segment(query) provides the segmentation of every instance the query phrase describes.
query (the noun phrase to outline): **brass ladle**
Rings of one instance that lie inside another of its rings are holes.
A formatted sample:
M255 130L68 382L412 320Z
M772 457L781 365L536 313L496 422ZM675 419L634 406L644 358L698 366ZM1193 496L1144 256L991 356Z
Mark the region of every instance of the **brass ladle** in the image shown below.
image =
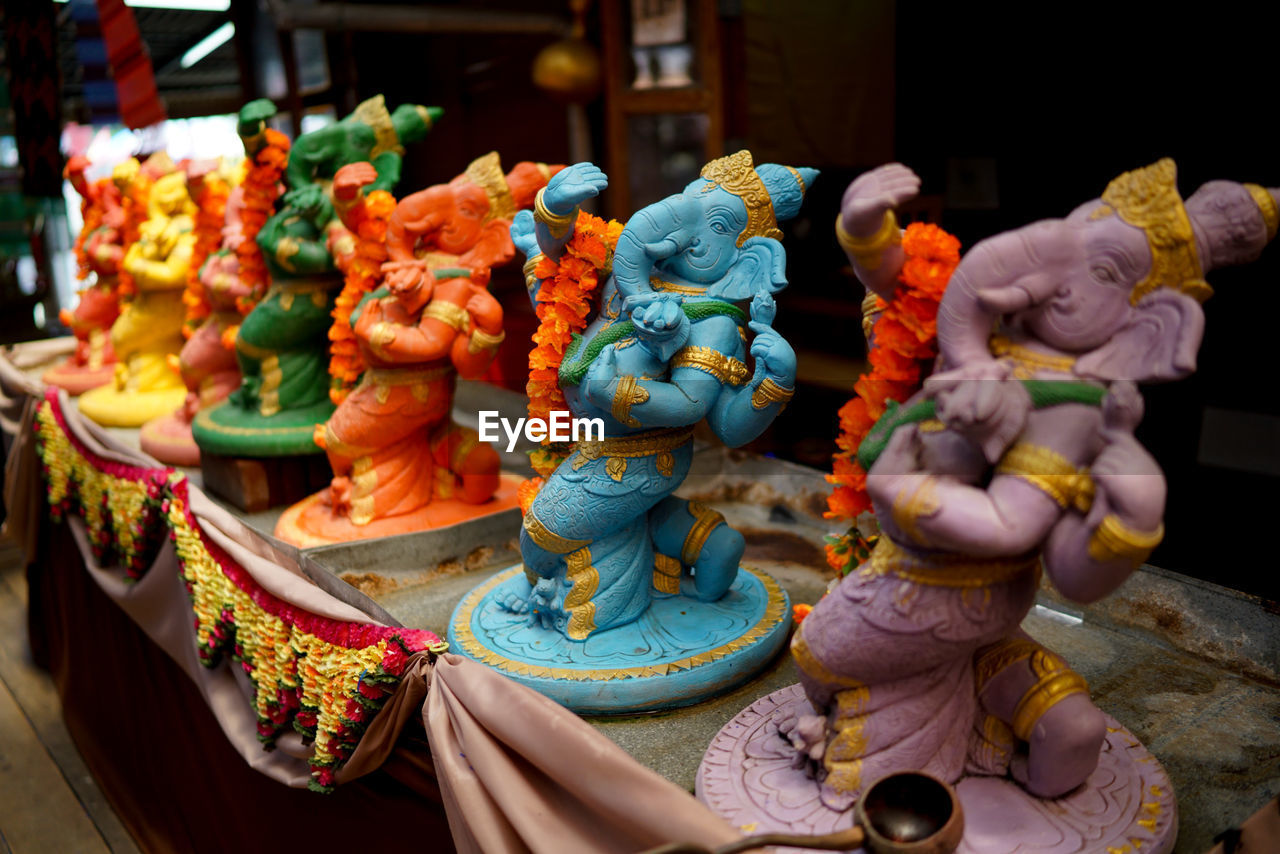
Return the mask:
M847 851L863 847L876 854L950 854L960 845L964 829L963 812L953 787L927 774L919 772L900 772L883 777L869 787L854 808L855 826L831 834L819 835L762 834L747 837L714 849L688 843L673 843L648 850L642 854L736 854L773 845L822 850Z

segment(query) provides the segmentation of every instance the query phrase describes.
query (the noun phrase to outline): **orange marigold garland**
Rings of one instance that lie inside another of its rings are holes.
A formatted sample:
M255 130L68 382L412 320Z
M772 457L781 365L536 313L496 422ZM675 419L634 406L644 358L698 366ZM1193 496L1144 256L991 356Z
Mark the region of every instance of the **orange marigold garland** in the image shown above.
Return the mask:
M536 310L540 325L531 338L535 346L529 354L528 417L548 420L551 410L565 410L567 405L558 380L559 370L573 335L584 330L588 324L602 277L607 278L611 268L613 252L624 225L580 212L572 236L558 262L542 256L533 272L542 283L538 292ZM522 510L527 511L541 484L568 454L544 441L544 447L531 453L531 462L539 477L523 484L518 494Z
M183 294L183 301L186 311L182 332L185 338L190 338L211 310L204 287L199 277L200 271L210 254L217 250L221 243L227 203L232 187L216 173L212 172L203 176L197 183L194 201L197 207L193 230L196 240L187 276L187 286Z
M336 300L332 315L335 321L329 331L331 358L329 368L331 379L330 398L335 405L341 403L354 387L366 367L350 322L351 315L365 295L375 290L382 279L381 265L387 260L386 237L389 220L396 207L396 200L388 191L378 190L366 194L344 217L346 226L353 227L353 232L341 233L330 241L336 264L345 276L344 287ZM347 236L354 236L354 246L341 246Z
M247 315L266 292L269 282L268 271L256 238L268 218L273 214L276 200L283 192L282 176L288 160L290 141L285 135L271 128L265 128L265 144L252 156L251 164L242 183L244 206L241 213L244 239L236 250L240 281L251 288L251 296L237 299L237 308L242 316ZM234 348L235 328L227 329L231 333L229 347ZM224 334L224 345L229 337Z
M111 191L111 178L100 178L94 184L90 197L81 199L81 212L83 225L74 243L74 252L77 263L76 277L81 280L86 279L92 270L85 245L90 235L104 223L105 207L101 200Z
M125 214L125 223L121 233L121 244L125 252L140 238L140 225L148 219L148 201L153 180L144 172L140 171L130 182L127 189L122 195L121 203ZM132 299L137 290L133 276L121 265L118 276L117 292L122 300Z
M836 442L840 450L833 457L833 473L826 478L836 487L828 498L827 518L853 520L872 509L866 490L866 473L855 459L858 447L884 411L888 401L904 402L919 389L925 372L936 357L936 313L945 288L960 259L960 241L934 224L912 223L904 232L902 246L906 259L899 275L899 285L892 301L877 300L876 307L881 312L873 328L873 345L867 357L871 368L854 384L855 396L839 412L840 434ZM854 524L843 535L827 537L827 562L843 575L867 558L876 538L865 538Z

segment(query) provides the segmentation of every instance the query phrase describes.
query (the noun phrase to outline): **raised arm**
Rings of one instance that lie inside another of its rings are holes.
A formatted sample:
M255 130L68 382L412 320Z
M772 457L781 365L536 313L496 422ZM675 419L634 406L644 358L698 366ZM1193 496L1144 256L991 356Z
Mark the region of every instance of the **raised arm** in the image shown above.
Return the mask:
M920 179L908 168L896 162L872 170L856 178L846 190L836 225L837 237L849 260L859 281L871 292L887 300L892 299L904 260L901 244L901 232L894 213L895 208L918 194Z

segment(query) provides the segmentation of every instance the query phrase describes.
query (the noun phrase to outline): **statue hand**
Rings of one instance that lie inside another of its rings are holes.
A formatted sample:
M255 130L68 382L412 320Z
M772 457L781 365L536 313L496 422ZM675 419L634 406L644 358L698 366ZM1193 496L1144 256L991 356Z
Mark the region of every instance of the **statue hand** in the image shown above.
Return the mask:
M514 245L528 259L540 253L535 232L536 224L532 211L526 209L518 212L512 222L511 229L511 237Z
M796 356L793 348L784 338L771 327L753 321L748 325L757 334L751 344L750 352L756 363L754 379L762 380L766 377L785 387L794 387L796 372Z
M920 180L911 169L901 164L890 163L869 171L855 179L845 191L841 206L841 213L844 229L853 236L863 238L872 236L881 226L885 213L918 195Z
M653 293L626 297L622 309L629 314L641 343L655 358L665 362L687 341L690 331L690 321L681 307L680 298L664 293Z
M336 199L343 202L352 202L357 198L364 187L376 181L378 176L375 167L370 163L362 161L342 166L335 175L333 185L333 194Z
M995 463L1022 431L1031 408L1030 396L1021 383L1011 379L1011 366L1001 362L982 362L939 374L925 381L925 393L936 401L937 416L945 425L981 447L988 462Z
M283 197L283 206L294 209L304 218L314 221L319 221L321 216L330 206L327 196L322 186L316 183L289 190ZM323 221L327 221L332 218L331 211L328 215L323 217Z
M1132 433L1141 421L1144 413L1144 401L1135 383L1126 379L1112 383L1102 403L1103 424L1105 429Z
M243 136L250 136L258 132L264 122L276 114L276 107L271 100L263 98L252 101L241 107L238 116L237 132Z
M383 284L398 298L412 293L417 289L424 286L434 288L434 278L424 259L416 259L407 261L384 262L381 269L384 274Z
M594 405L605 410L610 410L619 377L615 348L610 346L603 349L589 369L580 386L583 396Z
M476 327L488 334L497 335L502 331L503 314L501 306L495 298L485 290L479 290L471 296L465 305L465 309L471 317Z
M1142 531L1154 531L1162 521L1167 491L1167 484L1158 463L1129 432L1103 429L1102 436L1108 443L1091 465L1090 470L1098 495L1091 516L1097 515L1098 519L1107 512L1114 513L1129 526Z
M597 166L587 162L570 165L552 177L543 194L543 203L551 214L563 216L570 214L585 200L596 196L609 185L607 177Z

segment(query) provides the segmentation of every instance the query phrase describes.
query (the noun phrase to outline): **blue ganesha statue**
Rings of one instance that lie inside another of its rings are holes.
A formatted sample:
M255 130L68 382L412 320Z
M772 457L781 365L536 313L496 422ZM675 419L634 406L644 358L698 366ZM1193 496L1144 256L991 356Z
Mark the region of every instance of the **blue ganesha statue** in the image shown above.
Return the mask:
M745 542L718 511L672 495L688 474L692 459L694 426L703 420L726 445L739 446L759 437L793 396L797 360L790 344L772 328L776 294L786 287L785 256L777 223L795 217L817 171L772 164L753 165L749 151L711 161L684 191L640 210L627 224L614 247L611 273L599 292L597 313L565 353L558 378L573 416L601 419L605 438L580 441L546 481L525 516L520 541L524 572L512 571L488 596L516 636L557 633L566 658L554 675L563 680L583 654L610 671L651 677L655 662L682 673L694 652L716 660L751 646L761 667L789 628L785 595L768 576L739 569ZM607 187L607 177L590 163L578 163L557 174L539 194L534 211L519 214L511 227L515 244L534 262L540 253L558 262L573 235L580 204ZM703 673L697 688L672 686L657 693L680 695L625 701L615 712L688 703L706 696L718 676ZM691 624L682 649L656 642L649 634L681 635L680 627L654 615L666 599L680 602L671 612ZM707 630L704 608L740 612L722 634ZM462 651L495 663L510 657L479 652L469 632ZM530 274L531 295L536 304L542 282ZM734 682L753 675L738 662ZM465 600L454 620L475 613ZM741 616L756 606L770 619ZM551 695L582 711L575 701L551 690ZM507 667L518 679L523 667Z

